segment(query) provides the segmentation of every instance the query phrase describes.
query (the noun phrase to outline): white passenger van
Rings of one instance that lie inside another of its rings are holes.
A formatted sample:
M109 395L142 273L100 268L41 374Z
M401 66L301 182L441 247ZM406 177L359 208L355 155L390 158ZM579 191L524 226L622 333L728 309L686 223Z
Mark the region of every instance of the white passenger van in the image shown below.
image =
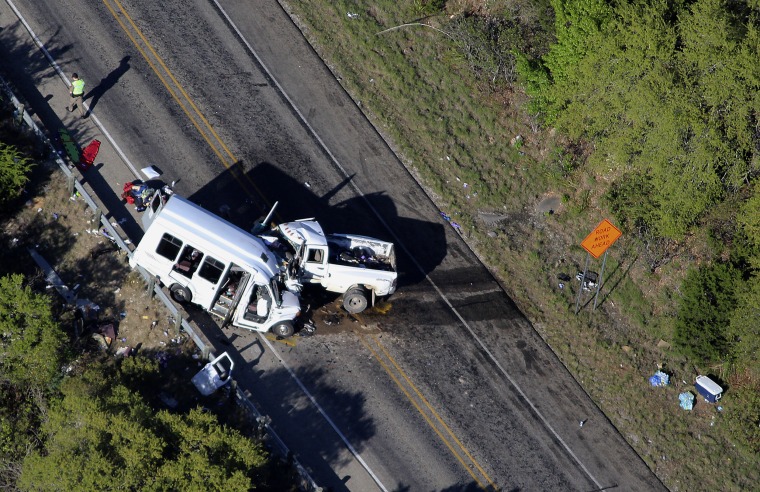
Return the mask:
M294 333L294 319L300 314L300 304L297 295L282 288L278 265L274 256L261 239L250 234L182 197L173 195L168 198L156 194L144 217L148 222L145 234L129 260L131 268L140 266L169 288L172 298L179 303L193 302L222 320L222 327L228 324L256 331L271 331L279 336L287 337Z

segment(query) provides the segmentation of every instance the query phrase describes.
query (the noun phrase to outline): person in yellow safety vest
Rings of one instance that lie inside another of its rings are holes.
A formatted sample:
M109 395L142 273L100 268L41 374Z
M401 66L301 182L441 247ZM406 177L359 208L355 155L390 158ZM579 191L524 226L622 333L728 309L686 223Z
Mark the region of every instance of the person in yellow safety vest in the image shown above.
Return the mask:
M67 106L68 112L73 112L75 106L78 107L81 118L86 118L85 107L84 109L83 102L84 88L85 84L84 80L80 78L77 73L72 73L72 82L70 88L70 94L72 98L71 104Z

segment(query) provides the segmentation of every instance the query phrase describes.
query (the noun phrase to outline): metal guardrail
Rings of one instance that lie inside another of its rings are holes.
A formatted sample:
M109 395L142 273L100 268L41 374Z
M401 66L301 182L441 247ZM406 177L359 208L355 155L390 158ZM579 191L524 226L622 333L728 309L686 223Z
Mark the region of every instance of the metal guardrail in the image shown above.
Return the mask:
M4 79L0 76L0 87L16 109L14 116L17 124L25 124L38 140L48 149L66 178L71 195L76 191L93 211L105 231L104 236L115 242L129 257L132 253L129 240L121 237L102 210L80 182L69 166L61 157L40 127L36 123ZM321 492L322 488L315 483L308 472L293 456L288 448L271 427L269 417L260 413L253 403L239 388L233 378L231 382L233 386L235 401L256 425L260 436L274 446L279 454L290 462L300 476L299 487L308 492ZM201 352L205 360L211 360L217 356L183 317L178 309L151 275L140 266L136 269L156 298L162 302L176 321L176 328L187 333Z

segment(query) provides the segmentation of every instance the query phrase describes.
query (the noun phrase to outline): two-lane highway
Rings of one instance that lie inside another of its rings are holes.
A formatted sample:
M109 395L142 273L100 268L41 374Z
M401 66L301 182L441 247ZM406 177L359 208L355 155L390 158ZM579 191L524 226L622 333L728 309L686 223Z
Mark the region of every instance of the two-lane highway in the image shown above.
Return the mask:
M396 241L400 252L401 285L385 310L342 321L340 329L320 329L315 337L278 342L247 332L223 332L195 315L222 350L234 346L245 362L240 380L289 446L323 486L338 490L462 490L493 487L508 490L592 490L615 486L622 490L656 490L664 488L568 373L457 234L440 219L436 208L315 54L276 1L178 0L163 2L124 0L35 2L31 0L5 0L15 5L64 71L82 73L92 92L86 101L132 163L160 165L167 180L180 179L177 191L247 227L272 202L279 199L282 218L317 216L331 231L365 233ZM30 100L63 113L61 97L67 88L42 62L26 64L32 84L18 84ZM0 54L33 53L20 48L32 43L12 10L3 4ZM116 184L107 166L100 170L108 184ZM24 67L24 61L3 59L3 66ZM579 428L579 419L589 419L589 425ZM52 125L62 121L47 114Z

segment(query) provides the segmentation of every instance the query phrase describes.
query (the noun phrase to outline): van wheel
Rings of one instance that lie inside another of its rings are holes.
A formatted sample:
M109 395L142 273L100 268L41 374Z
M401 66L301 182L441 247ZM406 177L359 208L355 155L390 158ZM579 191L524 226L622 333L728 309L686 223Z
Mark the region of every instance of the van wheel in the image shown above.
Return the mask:
M294 334L294 327L291 321L283 321L274 325L271 329L272 333L278 337L287 338Z
M183 304L190 303L192 298L192 294L188 288L183 286L179 284L173 284L170 289L170 293L172 298L178 303Z
M360 313L366 309L368 305L368 301L366 291L359 288L351 289L344 294L343 299L343 306L349 313L354 314Z

